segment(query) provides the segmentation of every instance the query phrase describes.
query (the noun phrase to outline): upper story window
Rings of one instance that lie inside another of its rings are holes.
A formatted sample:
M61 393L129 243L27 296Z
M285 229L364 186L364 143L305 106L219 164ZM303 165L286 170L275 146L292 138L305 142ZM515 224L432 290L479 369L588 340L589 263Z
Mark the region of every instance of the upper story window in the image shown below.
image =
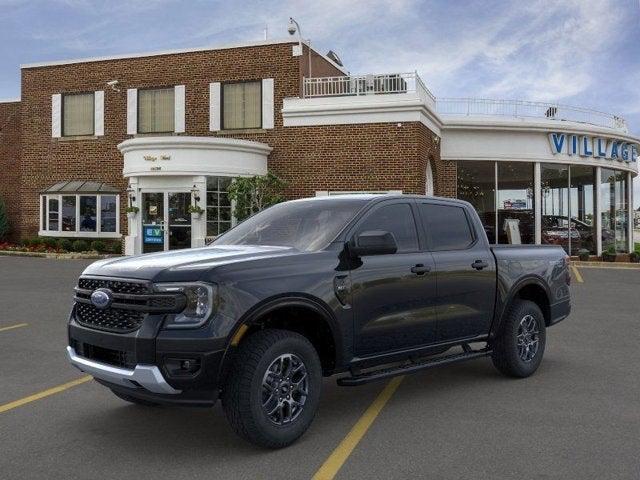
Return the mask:
M138 133L166 133L175 131L175 90L172 86L171 88L148 89L138 91L138 108L137 117Z
M229 129L256 129L262 127L262 81L252 81L250 82L228 83L223 84L222 99L222 128L226 130Z
M63 94L62 117L62 136L66 137L73 136L85 136L94 135L95 105L94 92L88 93Z

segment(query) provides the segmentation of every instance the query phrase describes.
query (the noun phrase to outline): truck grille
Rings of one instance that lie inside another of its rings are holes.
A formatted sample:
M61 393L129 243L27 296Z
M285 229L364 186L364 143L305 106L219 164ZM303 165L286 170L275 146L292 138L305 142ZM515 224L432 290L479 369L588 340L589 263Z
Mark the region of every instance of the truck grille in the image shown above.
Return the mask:
M128 333L138 329L148 314L176 313L185 308L186 298L182 293L166 293L154 292L151 282L140 280L128 280L113 278L80 277L75 292L75 318L81 325L91 328L119 333ZM107 308L99 309L91 301L91 295L97 289L110 289L112 296L112 303Z
M76 353L85 358L86 358L118 367L129 369L133 369L136 365L135 356L133 352L110 349L72 340L71 345L76 351Z
M92 328L120 333L126 333L134 331L140 327L145 316L144 312L133 310L106 308L108 309L100 310L90 304L82 303L77 303L75 317L79 324Z

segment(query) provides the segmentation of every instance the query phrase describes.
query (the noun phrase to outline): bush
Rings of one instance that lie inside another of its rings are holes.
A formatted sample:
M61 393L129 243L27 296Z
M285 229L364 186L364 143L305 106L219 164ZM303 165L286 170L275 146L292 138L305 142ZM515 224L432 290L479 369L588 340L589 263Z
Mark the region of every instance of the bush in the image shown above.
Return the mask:
M102 252L106 251L106 246L104 241L100 240L95 240L91 242L91 249L95 251Z
M109 246L109 252L110 252L114 254L122 254L122 246L121 242L117 241L118 242L112 242Z
M56 248L58 245L58 240L54 238L50 237L46 237L42 238L41 243L42 244L49 248Z
M27 239L26 239L30 246L35 247L42 245L42 239L39 237L33 237L35 238Z
M84 252L88 250L89 248L87 241L83 240L75 240L72 245L73 250L76 252Z
M63 250L68 251L66 252L72 251L73 245L71 241L71 240L65 238L58 240L58 247Z
M28 247L32 245L32 243L31 239L27 238L25 238L20 241L22 242L20 242L23 247Z

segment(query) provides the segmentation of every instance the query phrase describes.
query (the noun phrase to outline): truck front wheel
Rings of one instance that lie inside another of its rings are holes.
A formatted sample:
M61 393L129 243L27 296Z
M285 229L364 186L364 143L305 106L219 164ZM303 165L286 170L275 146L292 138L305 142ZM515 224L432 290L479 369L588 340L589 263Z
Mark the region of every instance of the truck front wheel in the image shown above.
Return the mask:
M545 320L540 308L533 302L525 300L517 300L512 303L507 312L499 333L492 343L493 352L492 359L495 367L505 375L523 378L532 375L537 369L541 363L546 343Z
M236 433L250 442L263 447L272 448L280 448L290 445L306 431L314 418L319 402L322 379L321 364L317 353L312 344L303 336L291 331L271 329L266 329L253 334L241 343L222 394L222 403L226 416Z

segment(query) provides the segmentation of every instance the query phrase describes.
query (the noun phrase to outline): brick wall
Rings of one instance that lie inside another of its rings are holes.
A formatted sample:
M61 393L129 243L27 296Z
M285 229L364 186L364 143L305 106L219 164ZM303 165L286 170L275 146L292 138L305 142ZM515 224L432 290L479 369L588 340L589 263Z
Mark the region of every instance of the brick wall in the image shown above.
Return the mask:
M306 68L306 57L292 57L292 43L268 45L31 68L22 69L21 161L19 170L21 213L18 223L20 236L33 235L38 231L39 211L39 192L57 182L76 179L102 181L122 189L121 206L126 205L127 181L122 177L123 159L116 145L132 136L126 134L126 89L186 85L186 135L199 136L219 135L262 142L274 147L269 159L269 168L289 182L286 193L289 198L314 195L317 190L402 190L408 193L424 193L427 158L433 158L434 175L444 175L445 180L436 179L436 194L455 196L455 166L440 161L438 143L431 132L420 123L343 125L310 127L284 127L281 112L284 97L299 97L301 80ZM267 130L209 132L209 82L275 78L275 128ZM105 136L87 139L52 139L51 134L51 94L105 90ZM313 56L313 75L342 75L339 70L319 56ZM105 85L109 80L119 80L120 93ZM122 212L121 233L126 234L126 216Z
M11 239L17 234L19 218L19 202L18 187L20 183L20 171L19 167L20 145L20 102L4 102L0 104L0 196L5 201L10 225L13 231L9 234Z
M437 196L455 198L457 193L457 176L456 163L452 161L441 160L440 155L440 139L430 130L421 123L418 136L419 150L419 157L422 159L428 159L431 163L434 180L434 194ZM426 161L422 171L426 172Z

